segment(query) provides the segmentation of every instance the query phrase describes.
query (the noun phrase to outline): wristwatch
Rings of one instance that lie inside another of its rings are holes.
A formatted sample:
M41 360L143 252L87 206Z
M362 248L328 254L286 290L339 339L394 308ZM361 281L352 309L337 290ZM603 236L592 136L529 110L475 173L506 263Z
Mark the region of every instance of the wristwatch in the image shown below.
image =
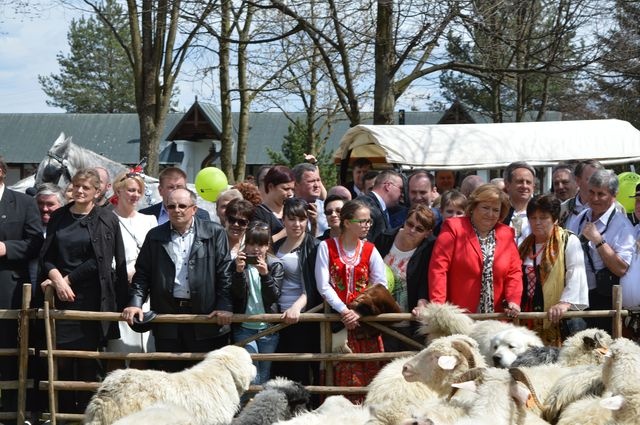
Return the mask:
M606 240L603 238L600 242L595 245L596 250L597 249L605 244L606 244Z

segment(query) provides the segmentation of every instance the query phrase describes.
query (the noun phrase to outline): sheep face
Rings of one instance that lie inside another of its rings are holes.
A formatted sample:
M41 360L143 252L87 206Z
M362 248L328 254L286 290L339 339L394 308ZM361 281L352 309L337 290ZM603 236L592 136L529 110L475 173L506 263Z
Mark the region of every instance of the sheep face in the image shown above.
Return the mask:
M477 350L477 343L467 336L458 335L441 338L436 340L428 347L407 361L403 367L403 377L409 382L422 382L443 396L449 392L450 385L460 374L477 365L484 366L484 362L481 355ZM455 348L456 344L464 344L469 347L467 354Z

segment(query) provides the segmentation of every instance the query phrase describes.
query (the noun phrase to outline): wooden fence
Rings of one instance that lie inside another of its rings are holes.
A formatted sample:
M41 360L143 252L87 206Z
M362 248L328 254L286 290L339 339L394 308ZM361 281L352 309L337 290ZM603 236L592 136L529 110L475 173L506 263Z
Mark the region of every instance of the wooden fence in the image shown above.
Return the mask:
M46 348L38 353L47 360L47 379L39 382L39 390L48 392L49 413L44 414L54 425L60 420L82 421L82 415L57 412L57 391L96 391L100 382L61 381L57 380L56 358L68 358L134 360L183 360L198 361L203 359L206 353L139 353L93 352L55 349L55 320L120 321L122 316L118 313L91 312L53 309L51 293L46 298L43 309L28 309L31 297L31 285L25 285L23 289L23 306L21 310L0 310L0 320L17 320L19 328L19 348L0 350L0 356L18 356L19 376L17 381L0 381L0 389L18 389L18 411L0 413L0 421L16 419L16 423L23 424L29 413L26 409L26 391L34 385L33 380L27 380L27 363L29 356L34 356L36 349L28 347L29 319L45 320ZM300 315L300 322L321 322L321 353L291 353L251 354L253 360L285 361L289 362L306 361L319 361L325 376L325 385L306 387L312 392L326 395L337 394L361 394L367 391L366 387L339 387L333 385L333 364L338 361L388 361L398 357L410 355L414 351L384 353L348 354L331 353L331 322L340 321L340 315L325 312L319 313L324 307L320 305ZM565 318L588 317L611 317L613 321L613 338L622 336L622 320L630 313L623 309L620 287L616 285L613 289L613 310L593 311L570 311L565 314ZM422 345L390 328L383 323L410 320L413 316L408 313L380 315L360 318L366 323L420 350ZM258 315L233 315L232 322L269 322L278 324L245 340L234 343L241 346L268 333L276 332L289 325L281 323L280 314L262 314ZM154 321L158 323L213 323L206 315L173 315L159 314ZM495 319L507 319L503 313L469 314L471 318L478 320ZM514 321L545 318L547 313L522 313ZM260 391L260 386L252 386L249 391Z

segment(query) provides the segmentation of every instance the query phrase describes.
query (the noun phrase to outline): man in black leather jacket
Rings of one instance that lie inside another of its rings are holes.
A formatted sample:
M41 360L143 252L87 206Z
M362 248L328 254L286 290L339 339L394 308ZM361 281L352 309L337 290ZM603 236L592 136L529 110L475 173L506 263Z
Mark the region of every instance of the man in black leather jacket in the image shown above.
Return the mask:
M216 319L215 324L156 324L153 328L157 352L207 352L227 345L232 303L230 291L231 279L231 261L226 233L220 225L196 217L196 194L187 189L179 188L170 193L166 206L169 213L169 221L149 231L136 261L136 271L131 282L129 307L124 309L122 316L131 324L135 315L142 320L141 307L147 296L151 297L151 309L161 314L206 314ZM175 369L175 362L167 362L165 369Z

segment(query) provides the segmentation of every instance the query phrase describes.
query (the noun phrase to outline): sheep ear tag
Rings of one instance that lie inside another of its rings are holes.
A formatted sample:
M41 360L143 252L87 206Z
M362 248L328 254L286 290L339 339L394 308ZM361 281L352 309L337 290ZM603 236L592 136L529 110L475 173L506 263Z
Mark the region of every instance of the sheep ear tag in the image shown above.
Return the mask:
M440 368L444 370L451 370L455 367L457 362L456 357L452 356L440 356L438 359L437 363Z
M535 404L533 397L530 391L527 387L517 381L512 387L511 392L512 397L521 405L523 405L527 408L532 408Z
M467 390L472 392L476 392L477 390L477 386L474 380L470 381L467 381L458 383L454 383L450 385L455 388Z
M599 404L602 408L610 410L619 410L622 406L623 405L625 400L623 396L619 395L615 396L614 396L602 399Z

